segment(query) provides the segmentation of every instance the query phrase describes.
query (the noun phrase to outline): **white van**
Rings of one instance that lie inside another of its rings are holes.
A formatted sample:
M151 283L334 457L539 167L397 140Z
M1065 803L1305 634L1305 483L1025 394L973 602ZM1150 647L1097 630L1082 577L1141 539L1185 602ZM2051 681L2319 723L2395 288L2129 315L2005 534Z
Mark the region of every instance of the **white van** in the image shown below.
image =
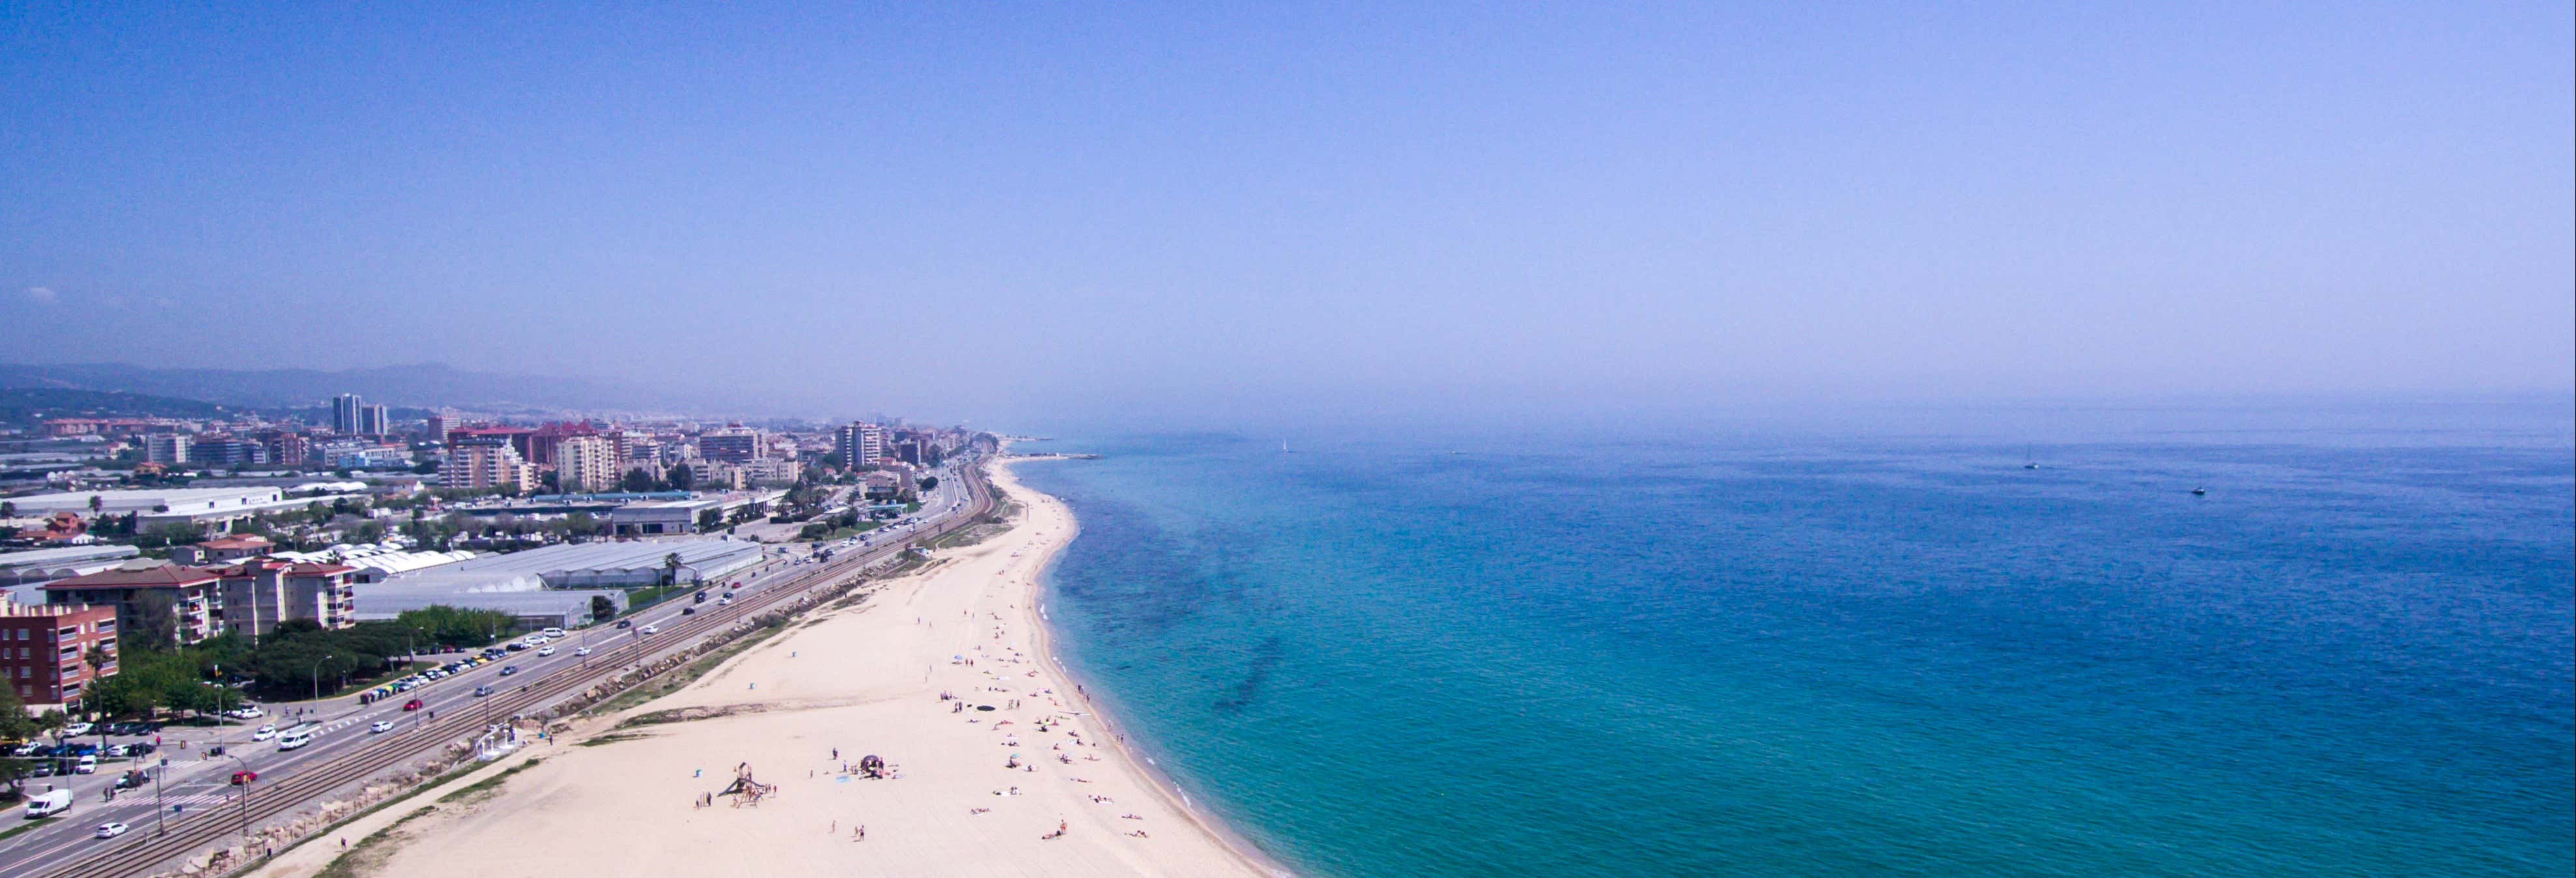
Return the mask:
M290 730L280 735L278 739L278 751L290 751L309 745L313 740L317 730L309 727Z
M548 638L561 638L567 635L565 630L559 627L550 626L542 629L539 633Z
M98 767L98 757L93 754L85 754L78 757L73 771L77 774L94 774Z
M26 819L35 819L58 815L68 811L73 799L73 792L67 789L59 789L30 797L27 803L24 815Z

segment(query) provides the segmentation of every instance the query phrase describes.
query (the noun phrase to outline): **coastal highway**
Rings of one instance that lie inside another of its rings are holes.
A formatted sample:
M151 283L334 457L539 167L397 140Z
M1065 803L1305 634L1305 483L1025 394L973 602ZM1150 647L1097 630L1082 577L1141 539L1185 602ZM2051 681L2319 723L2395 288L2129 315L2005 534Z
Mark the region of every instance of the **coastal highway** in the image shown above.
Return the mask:
M208 760L196 754L166 750L151 758L170 757L158 798L150 784L103 803L99 794L112 774L84 777L69 815L0 843L0 876L100 876L142 874L170 859L237 836L246 814L253 827L356 782L478 735L492 722L532 712L590 687L618 669L669 654L819 586L838 582L915 542L943 535L989 509L989 492L968 465L950 468L967 476L943 480L912 523L872 531L864 546L853 541L824 563L795 558L745 582L732 605L691 604L684 598L639 612L628 630L593 625L557 641L557 655L540 657L532 649L376 704L360 706L345 697L307 707L324 731L300 751L278 751L274 741L243 743L237 731L228 756ZM128 823L134 829L119 838L93 839L94 827L109 821ZM245 789L227 783L233 770L256 770L260 778ZM404 713L400 705L413 696L426 702L423 710ZM370 733L369 725L381 719L396 724L388 733ZM497 690L490 697L474 697L476 686L489 684ZM292 720L272 715L261 720L284 726ZM156 813L168 835L155 835ZM503 666L518 666L516 674L500 676ZM587 638L592 654L576 654Z

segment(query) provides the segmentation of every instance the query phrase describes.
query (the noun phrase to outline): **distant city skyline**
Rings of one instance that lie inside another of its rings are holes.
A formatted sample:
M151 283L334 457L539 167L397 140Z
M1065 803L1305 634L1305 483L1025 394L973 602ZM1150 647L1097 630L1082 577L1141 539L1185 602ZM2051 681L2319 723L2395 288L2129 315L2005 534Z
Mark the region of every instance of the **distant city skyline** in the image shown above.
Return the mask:
M1544 6L1506 8L694 11L198 10L139 5L0 9L0 311L11 323L0 361L332 370L429 362L507 374L639 382L714 398L799 401L815 416L870 411L1002 425L1121 415L1139 422L1345 416L1721 410L1729 406L2198 395L2557 392L2576 384L2576 22L2566 4L2204 9Z

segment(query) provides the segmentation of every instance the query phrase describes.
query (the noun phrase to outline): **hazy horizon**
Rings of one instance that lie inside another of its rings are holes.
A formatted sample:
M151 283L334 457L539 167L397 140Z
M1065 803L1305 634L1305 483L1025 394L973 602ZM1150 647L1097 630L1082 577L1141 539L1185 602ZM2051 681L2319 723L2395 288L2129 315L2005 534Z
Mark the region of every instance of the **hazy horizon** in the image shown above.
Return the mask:
M2078 400L2553 395L2576 389L2576 19L2563 3L2487 7L2169 10L1546 7L1423 9L659 10L643 13L9 7L0 20L0 312L11 317L0 361L338 369L436 361L470 369L667 383L826 413L866 411L1003 425L1100 419L1339 419L1394 409L1475 418Z

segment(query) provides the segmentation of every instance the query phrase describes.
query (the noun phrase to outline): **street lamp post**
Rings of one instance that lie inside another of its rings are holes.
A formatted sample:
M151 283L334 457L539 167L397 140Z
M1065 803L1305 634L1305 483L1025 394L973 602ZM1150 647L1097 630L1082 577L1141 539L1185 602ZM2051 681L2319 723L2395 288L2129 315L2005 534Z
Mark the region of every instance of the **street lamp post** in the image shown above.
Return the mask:
M335 654L327 654L317 660L312 673L313 699L318 702L319 698L318 690L319 678L319 669L323 663L335 658Z
M249 826L249 816L247 808L247 799L250 793L250 781L246 780L234 785L240 789L237 797L240 806L241 824L241 834L246 846L250 837ZM240 756L227 753L228 757L232 759L240 766L240 772L245 773L249 771L247 764Z
M155 836L167 835L163 817L166 813L166 808L163 791L163 777L168 766L168 757L161 757L153 773L155 792Z

